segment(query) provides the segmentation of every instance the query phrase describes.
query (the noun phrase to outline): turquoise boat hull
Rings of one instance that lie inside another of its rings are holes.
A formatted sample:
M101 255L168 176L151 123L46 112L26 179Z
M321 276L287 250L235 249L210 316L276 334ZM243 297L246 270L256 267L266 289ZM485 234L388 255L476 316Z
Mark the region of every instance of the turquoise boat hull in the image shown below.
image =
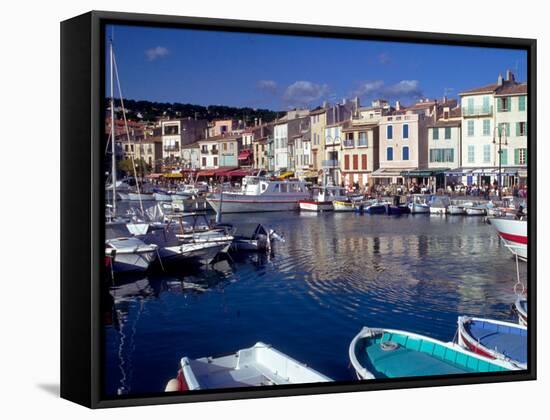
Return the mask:
M396 378L446 375L476 373L509 371L508 367L499 361L493 360L467 352L455 344L442 342L431 338L404 331L384 329L372 329L365 327L361 331L350 344L349 357L359 379Z

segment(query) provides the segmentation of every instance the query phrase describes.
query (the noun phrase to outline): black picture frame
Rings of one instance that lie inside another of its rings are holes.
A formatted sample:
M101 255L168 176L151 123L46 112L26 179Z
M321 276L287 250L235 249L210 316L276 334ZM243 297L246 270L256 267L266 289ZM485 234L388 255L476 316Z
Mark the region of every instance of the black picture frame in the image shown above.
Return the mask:
M536 40L498 37L295 24L95 11L61 22L61 386L61 397L91 408L98 408L298 395L331 393L531 380L536 379L537 364L536 303L536 143L537 130L536 119ZM286 34L322 37L519 49L527 51L528 69L528 145L530 157L528 172L530 193L528 197L529 215L528 279L529 299L528 307L529 325L528 352L528 370L495 374L457 375L445 377L297 385L234 390L196 391L187 395L166 394L105 398L101 389L102 356L101 299L100 281L104 255L104 190L102 168L103 151L101 147L104 133L104 29L106 24L191 28L270 34Z

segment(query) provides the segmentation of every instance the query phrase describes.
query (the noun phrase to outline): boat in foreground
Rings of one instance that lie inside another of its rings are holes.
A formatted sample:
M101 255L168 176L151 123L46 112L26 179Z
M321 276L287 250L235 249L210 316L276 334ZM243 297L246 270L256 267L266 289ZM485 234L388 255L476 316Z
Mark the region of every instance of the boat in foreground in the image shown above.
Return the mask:
M510 251L521 259L527 262L527 249L528 245L527 224L527 220L513 220L509 218L491 218L491 226L493 226Z
M458 318L458 342L460 346L476 354L492 359L498 360L503 362L509 364L511 369L527 369L527 327L509 322L471 317L462 316Z
M235 353L218 357L205 357L197 359L182 358L180 364L181 368L178 373L177 379L173 379L168 382L165 391L170 392L226 388L263 386L327 382L332 382L330 378L299 362L269 345L259 342L252 347L239 350Z
M515 302L514 305L514 309L518 315L519 324L525 326L529 325L528 324L528 315L527 311L528 305L527 300L524 296L519 296Z
M364 327L353 339L349 347L349 357L358 379L394 378L488 372L497 372L510 370L510 365L498 360L493 360L471 353L452 343L447 343L414 333L390 329L381 329Z

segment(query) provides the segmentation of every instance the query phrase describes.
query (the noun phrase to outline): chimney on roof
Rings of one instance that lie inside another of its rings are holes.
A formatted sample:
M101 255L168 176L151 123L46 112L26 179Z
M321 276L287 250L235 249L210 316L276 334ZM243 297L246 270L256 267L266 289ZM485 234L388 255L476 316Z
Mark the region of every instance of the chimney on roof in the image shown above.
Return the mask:
M401 105L399 100L397 100L395 104L395 108L398 112L401 108Z
M323 101L322 106L323 110L324 109L328 108L328 103L325 99L325 101Z
M256 116L254 119L254 126L257 126L258 124L258 119Z
M497 85L500 86L502 86L503 82L503 79L502 74L499 74L497 81Z
M511 70L508 69L506 73L506 80L510 82L514 82L515 80L514 74L513 74Z
M446 104L448 100L448 98L445 94L443 98L443 103Z

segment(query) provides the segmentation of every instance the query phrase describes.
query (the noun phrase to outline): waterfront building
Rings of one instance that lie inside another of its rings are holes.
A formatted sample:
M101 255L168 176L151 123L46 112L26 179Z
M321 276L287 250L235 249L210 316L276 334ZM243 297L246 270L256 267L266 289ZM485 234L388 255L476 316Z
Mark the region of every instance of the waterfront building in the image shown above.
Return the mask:
M238 121L230 119L221 119L219 120L214 120L208 124L208 137L215 137L229 133L231 133L237 130L239 124Z
M498 172L499 160L502 166L503 186L510 186L515 183L523 182L527 176L527 84L517 82L512 72L508 70L504 79L500 74L496 83L466 90L460 93L462 113L462 167L455 173L462 176L462 181L467 184L475 183L479 185L494 183L498 178ZM501 152L499 157L499 136L501 141Z
M378 124L382 116L365 112L358 112L351 120L349 124L342 128L342 158L340 164L344 185L351 186L356 184L361 188L372 184L372 180L370 176L379 166L379 129Z
M327 113L328 105L325 101L322 106L315 109L310 112L311 149L311 164L313 170L319 172L322 168L322 161L324 160L325 150L325 130L327 123Z
M180 166L181 158L181 148L183 145L190 144L205 137L205 131L207 127L207 120L198 120L187 118L186 119L166 120L161 121L161 130L163 150L163 157L165 165L165 169L174 169Z
M317 173L310 170L312 169L311 138L310 124L311 118L303 118L299 120L298 133L293 135L289 142L289 148L291 159L291 167L295 173L296 177L300 179L311 178L317 178Z
M427 126L437 111L437 101L424 99L405 109L398 103L394 109L380 119L379 126L379 168L372 175L376 182L386 184L390 183L397 184L421 183L428 184L432 173L428 169L428 133Z
M461 164L461 111L456 101L449 101L449 103L444 102L438 107L436 120L428 123L428 167L432 169L457 169Z
M239 166L239 154L241 150L242 140L242 134L238 133L229 134L218 136L219 154L219 168L234 168ZM246 162L248 163L251 158L251 156L249 160L248 154L245 160L241 159L241 162Z
M272 136L273 132L273 124L270 123L262 124L260 119L259 125L253 128L252 153L252 162L253 168L258 169L269 170L268 142L271 137L271 145L273 144L273 140Z
M198 141L193 143L182 146L182 165L183 169L196 170L201 167L200 151L201 147Z
M206 138L197 142L199 146L199 156L200 168L201 170L208 169L219 169L219 145L217 137Z
M339 185L343 183L342 172L343 156L342 149L343 139L342 128L349 126L352 116L357 115L360 105L358 97L351 101L343 99L342 103L337 103L327 109L326 116L326 122L324 134L325 145L321 171L330 178L326 181Z
M287 114L274 122L274 170L281 172L292 170L293 172L294 168L291 165L292 161L291 160L292 153L289 154L289 138L291 138L299 133L303 120L309 119L309 110L297 109L286 112Z

